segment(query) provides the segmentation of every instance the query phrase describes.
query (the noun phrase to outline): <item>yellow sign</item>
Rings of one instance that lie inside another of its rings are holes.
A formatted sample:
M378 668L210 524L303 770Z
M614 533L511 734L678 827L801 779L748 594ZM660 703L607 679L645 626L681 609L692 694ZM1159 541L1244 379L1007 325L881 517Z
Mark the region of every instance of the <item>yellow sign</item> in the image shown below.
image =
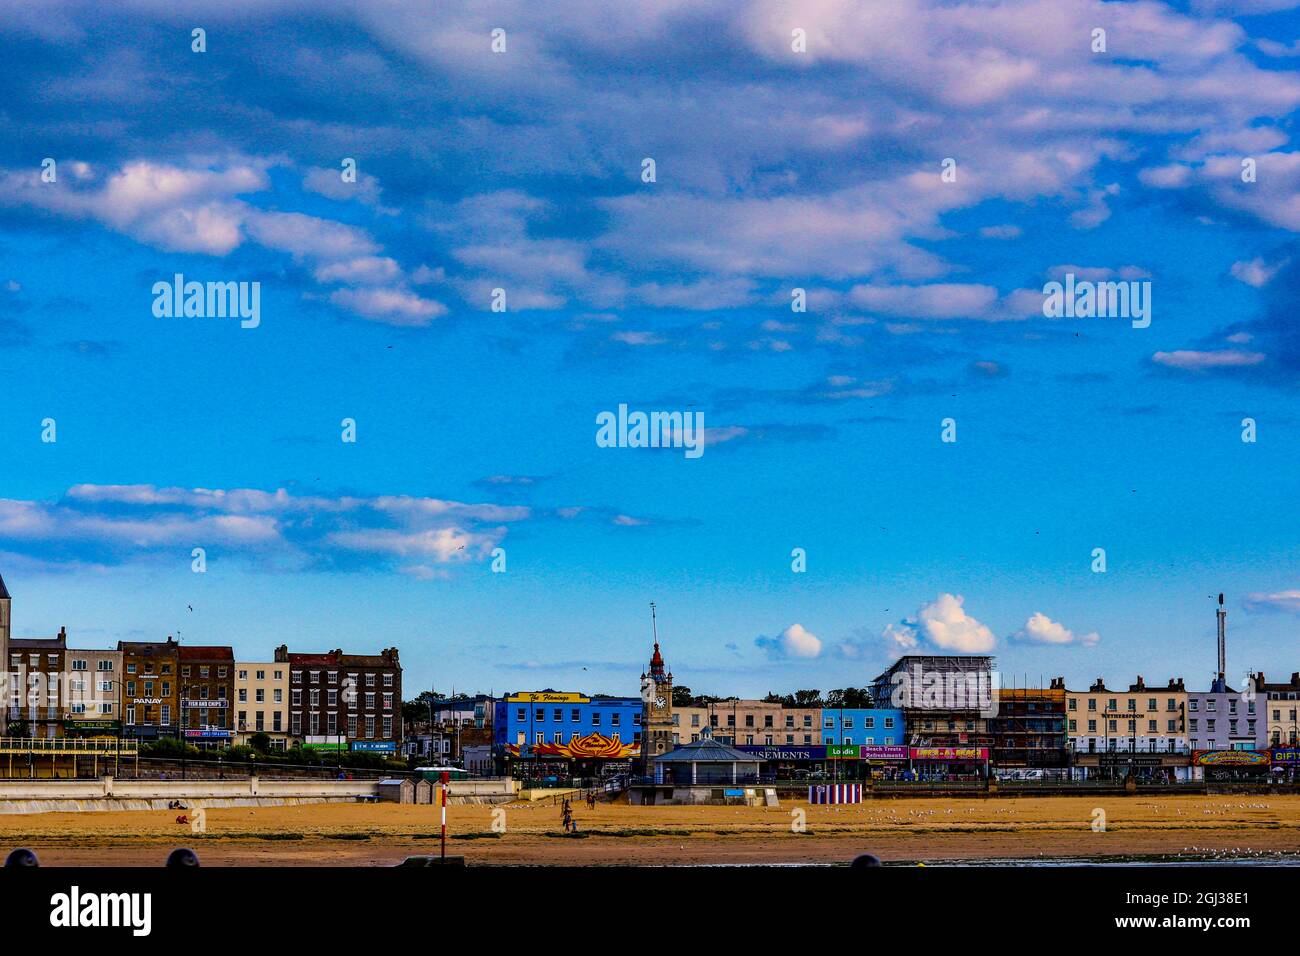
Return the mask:
M577 693L545 692L526 692L513 695L507 698L507 702L514 703L584 703L589 702L589 698Z

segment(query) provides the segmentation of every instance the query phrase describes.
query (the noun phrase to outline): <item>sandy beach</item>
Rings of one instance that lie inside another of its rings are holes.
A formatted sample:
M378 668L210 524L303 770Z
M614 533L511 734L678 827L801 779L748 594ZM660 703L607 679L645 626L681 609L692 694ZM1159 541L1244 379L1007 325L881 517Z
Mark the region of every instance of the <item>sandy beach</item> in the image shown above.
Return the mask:
M611 804L575 808L579 835L564 835L557 806L514 803L500 808L494 824L493 806L449 806L449 853L465 856L469 864L562 865L699 865L791 863L844 863L867 851L889 862L1019 859L1111 859L1159 856L1174 859L1293 859L1300 855L1300 796L1172 796L1112 798L1078 797L880 800L856 806L811 806L799 800L776 808L716 807L646 807ZM323 804L302 806L207 809L205 834L177 822L178 811L90 812L0 816L0 848L31 847L46 865L158 865L173 846L194 847L205 865L394 865L409 856L438 853L438 807L382 804Z

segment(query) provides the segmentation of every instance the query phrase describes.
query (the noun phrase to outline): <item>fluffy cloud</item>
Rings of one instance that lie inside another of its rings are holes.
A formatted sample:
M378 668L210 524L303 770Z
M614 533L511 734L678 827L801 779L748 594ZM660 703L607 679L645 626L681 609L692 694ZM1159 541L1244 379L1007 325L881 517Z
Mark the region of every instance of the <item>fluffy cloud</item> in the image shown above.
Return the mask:
M1248 594L1245 599L1245 605L1249 610L1260 611L1277 611L1300 614L1300 589L1291 589L1271 593L1257 592Z
M251 242L267 250L289 255L294 262L312 266L315 280L326 287L346 284L328 297L331 303L368 319L399 325L425 325L447 311L444 305L408 291L403 271L394 259L378 255L382 248L363 228L299 212L265 211L246 200L248 196L270 190L269 161L243 160L220 166L196 162L188 166L142 161L130 162L110 174L85 163L67 162L68 176L54 183L42 183L38 171L0 173L0 206L34 207L58 216L91 220L160 250L222 257Z
M804 659L818 658L821 654L823 647L822 641L796 622L788 627L775 637L761 636L755 640L755 645L765 651L770 657L781 659L789 658Z
M530 508L407 496L346 497L296 496L284 490L179 488L148 485L80 485L71 487L60 501L49 502L0 499L0 541L8 550L66 561L91 559L100 563L120 563L198 548L220 548L233 556L299 567L356 563L387 566L393 558L447 564L484 558L506 535L508 524L533 517Z
M1012 639L1032 643L1059 645L1074 644L1095 645L1100 639L1096 631L1078 635L1058 622L1052 620L1041 612L1035 612L1026 622L1021 630L1012 635Z
M917 613L917 629L929 642L942 649L964 653L986 653L994 648L996 640L990 629L966 613L962 596L943 593L933 602L922 607Z

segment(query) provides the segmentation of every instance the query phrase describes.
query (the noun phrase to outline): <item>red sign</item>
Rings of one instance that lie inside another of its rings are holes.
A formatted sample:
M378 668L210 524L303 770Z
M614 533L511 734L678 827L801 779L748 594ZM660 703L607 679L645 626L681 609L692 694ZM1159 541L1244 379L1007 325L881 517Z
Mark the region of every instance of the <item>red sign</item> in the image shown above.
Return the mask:
M956 762L979 761L987 761L989 755L988 748L982 747L915 747L910 749L910 756L911 760Z

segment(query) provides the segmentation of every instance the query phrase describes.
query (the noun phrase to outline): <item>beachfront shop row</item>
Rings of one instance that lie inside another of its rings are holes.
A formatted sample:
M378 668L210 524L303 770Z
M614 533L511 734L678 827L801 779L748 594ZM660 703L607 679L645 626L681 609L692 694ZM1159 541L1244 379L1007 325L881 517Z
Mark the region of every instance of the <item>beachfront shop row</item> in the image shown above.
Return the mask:
M990 750L984 747L910 747L902 745L876 745L828 744L803 746L749 745L737 747L740 751L753 755L764 763L764 774L772 774L778 779L798 779L813 773L823 773L848 779L932 779L938 777L976 776L987 777Z

